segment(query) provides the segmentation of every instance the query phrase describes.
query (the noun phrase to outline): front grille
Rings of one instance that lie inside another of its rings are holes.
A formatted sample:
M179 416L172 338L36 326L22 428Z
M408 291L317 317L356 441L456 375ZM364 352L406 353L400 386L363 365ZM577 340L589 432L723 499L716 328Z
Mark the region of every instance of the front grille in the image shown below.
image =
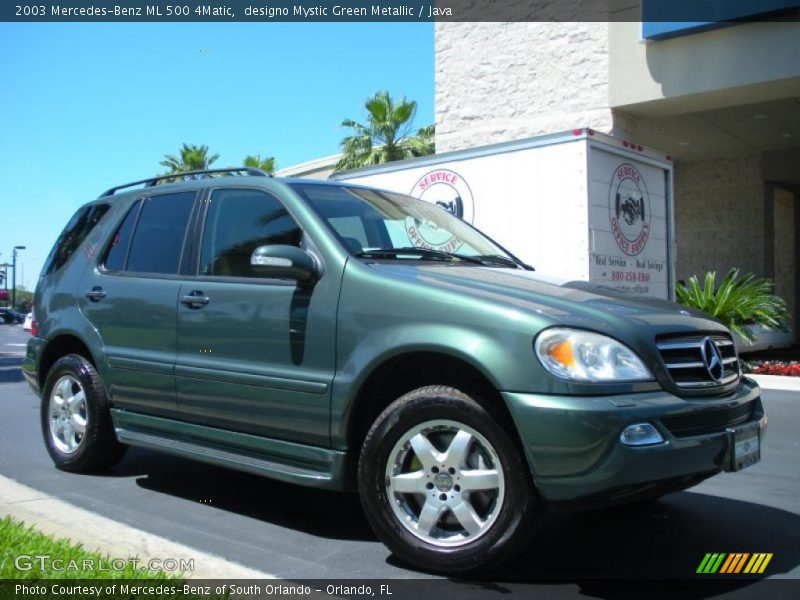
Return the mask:
M691 335L681 334L669 336L659 336L656 340L659 351L672 379L676 386L687 389L712 389L730 384L738 380L740 375L739 361L734 343L730 336L722 334L695 334ZM717 380L713 379L705 365L701 348L704 341L707 337L711 338L719 350L722 358L723 367L721 379Z
M755 403L751 402L736 407L697 411L687 414L660 418L662 424L676 437L683 437L721 432L730 427L746 422L752 417Z

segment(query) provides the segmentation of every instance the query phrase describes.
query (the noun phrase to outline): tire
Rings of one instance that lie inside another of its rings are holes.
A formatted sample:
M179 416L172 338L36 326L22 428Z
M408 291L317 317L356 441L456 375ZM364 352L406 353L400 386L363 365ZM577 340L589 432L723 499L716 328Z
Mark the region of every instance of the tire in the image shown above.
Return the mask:
M87 472L104 469L118 463L128 448L117 441L109 411L107 398L99 375L91 363L80 355L72 354L63 357L54 363L47 376L42 396L41 411L41 425L46 448L56 466L62 470L74 472Z
M406 394L387 407L370 428L362 447L358 470L359 494L368 520L379 539L401 560L426 570L450 574L473 572L511 559L527 545L541 519L542 505L535 492L528 466L510 435L482 405L455 388L429 385Z

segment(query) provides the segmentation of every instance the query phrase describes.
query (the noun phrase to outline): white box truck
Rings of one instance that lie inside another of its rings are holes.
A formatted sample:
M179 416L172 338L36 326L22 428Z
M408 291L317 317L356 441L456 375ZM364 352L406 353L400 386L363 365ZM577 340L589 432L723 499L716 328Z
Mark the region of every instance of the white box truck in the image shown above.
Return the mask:
M674 299L674 260L672 180L673 166L668 156L585 128L570 131L337 173L332 178L403 193L440 205L483 231L543 275L558 279L588 281L638 295ZM415 244L453 251L451 240L427 239L422 235Z

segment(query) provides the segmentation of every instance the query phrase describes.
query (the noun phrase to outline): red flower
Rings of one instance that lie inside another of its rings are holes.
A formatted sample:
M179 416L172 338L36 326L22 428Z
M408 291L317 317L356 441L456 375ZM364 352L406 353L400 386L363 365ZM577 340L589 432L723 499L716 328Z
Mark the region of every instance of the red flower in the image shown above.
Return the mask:
M787 376L800 377L800 363L796 362L788 363L764 363L758 366L754 371L755 374L770 375Z

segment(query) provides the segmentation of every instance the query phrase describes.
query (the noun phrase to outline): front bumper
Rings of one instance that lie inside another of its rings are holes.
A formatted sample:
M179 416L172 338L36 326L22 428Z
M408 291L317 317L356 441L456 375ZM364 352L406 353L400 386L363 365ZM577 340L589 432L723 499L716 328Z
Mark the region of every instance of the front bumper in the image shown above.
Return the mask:
M541 395L506 392L502 394L516 424L539 493L548 501L555 504L597 506L624 502L686 488L727 468L730 462L729 436L722 417L726 415L746 415L737 419L737 426L755 422L762 431L767 424L757 383L745 378L736 391L723 397L680 398L665 391L617 396L586 397ZM622 430L629 424L650 422L664 438L664 443L635 447L623 445L619 440Z

